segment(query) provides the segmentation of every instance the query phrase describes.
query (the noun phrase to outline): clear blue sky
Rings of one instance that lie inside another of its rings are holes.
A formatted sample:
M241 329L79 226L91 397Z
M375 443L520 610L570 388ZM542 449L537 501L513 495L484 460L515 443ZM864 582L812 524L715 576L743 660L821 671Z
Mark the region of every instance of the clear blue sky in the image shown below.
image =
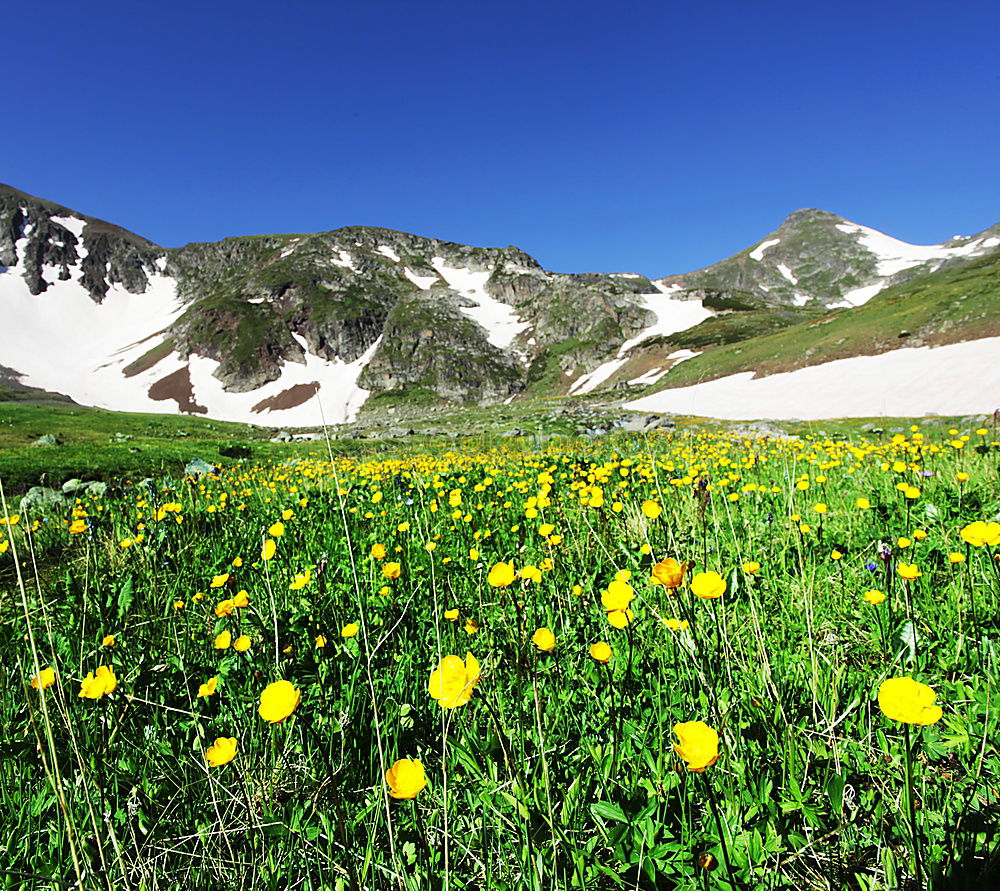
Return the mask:
M319 231L354 224L378 225L481 246L517 244L554 271L637 271L657 276L704 266L755 242L798 207L821 207L910 241L928 243L980 230L1000 219L1000 5L994 1L936 2L713 0L698 2L467 2L187 0L82 2L5 3L0 180L132 229L167 247L237 234Z

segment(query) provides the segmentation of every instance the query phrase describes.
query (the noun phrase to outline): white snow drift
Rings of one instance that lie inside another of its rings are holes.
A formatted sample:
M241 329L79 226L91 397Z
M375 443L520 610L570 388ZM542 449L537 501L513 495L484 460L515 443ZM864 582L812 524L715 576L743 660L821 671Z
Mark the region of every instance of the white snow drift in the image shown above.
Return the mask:
M930 414L966 414L989 413L1000 407L1000 338L995 337L938 347L905 348L874 356L852 357L758 379L750 371L700 384L661 391L628 403L626 407L641 411L671 412L738 420L762 418L814 420L837 417L920 416Z

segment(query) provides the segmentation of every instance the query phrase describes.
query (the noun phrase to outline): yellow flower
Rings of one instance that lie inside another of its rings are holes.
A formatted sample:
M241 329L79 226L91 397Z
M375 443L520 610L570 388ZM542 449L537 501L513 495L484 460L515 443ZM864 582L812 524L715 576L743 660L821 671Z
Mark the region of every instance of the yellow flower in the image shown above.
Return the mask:
M237 638L233 644L233 648L238 652L245 652L250 649L252 643L251 638L246 635L242 635Z
M964 472L957 472L956 477L957 481L962 482L968 481L970 477L968 473Z
M232 560L231 565L236 568L243 566L243 561L242 557L238 556Z
M826 513L828 509L826 503L818 503L813 505L813 510L817 513L822 514Z
M81 689L78 695L83 698L98 699L104 695L113 692L117 687L117 679L111 666L101 665L96 672L96 677L94 672L89 672L85 679L81 682Z
M307 569L305 573L299 574L295 574L293 580L290 584L290 590L299 590L305 587L311 580L311 570Z
M909 547L912 543L911 539L904 537L899 537L897 540L897 546L901 549L905 549Z
M77 519L70 524L69 528L69 532L74 535L83 533L87 531L87 524L85 519Z
M388 562L382 568L383 575L388 579L393 580L400 578L401 573L401 565L397 562Z
M237 742L235 738L225 738L221 737L216 739L214 744L207 749L205 755L210 766L215 767L225 765L234 759L237 749Z
M258 712L263 719L273 724L280 723L289 717L298 705L300 701L300 692L292 683L286 680L279 680L268 685L261 694Z
M379 588L378 594L383 597L387 597L391 592L391 588L386 585Z
M218 603L215 608L215 615L220 618L227 616L232 613L235 607L235 601L232 599L226 599Z
M612 651L610 647L606 642L601 641L594 644L590 647L590 654L593 659L601 663L606 663L612 658Z
M215 639L214 644L214 648L219 649L227 649L230 647L232 638L230 631L224 629Z
M925 539L928 535L927 530L919 529L915 529L912 534L913 539L919 541Z
M916 564L910 564L900 563L897 567L897 572L904 580L913 581L922 575Z
M544 652L552 652L555 646L556 640L552 631L545 627L541 627L534 632L532 640L536 647Z
M680 620L676 618L663 618L662 623L670 630L676 632L686 630L689 628L689 622L686 620Z
M115 634L109 634L102 639L102 645L105 647L113 647L115 644Z
M662 512L662 508L656 501L650 500L644 500L641 506L642 513L649 519L655 519L659 517Z
M249 604L249 596L247 590L240 590L233 600L235 606L239 608L246 608Z
M963 528L960 532L962 539L974 547L993 546L1000 544L1000 523L994 522L987 523L982 521L976 521Z
M697 721L676 724L673 729L681 743L673 745L675 752L687 763L689 772L702 772L717 761L719 740L718 733L703 722Z
M696 596L706 599L714 599L719 597L726 591L726 582L717 572L713 571L699 573L692 578L691 585L691 590Z
M859 497L855 500L856 508L864 510L870 509L870 502L867 498Z
M327 642L327 638L321 634L315 638L315 647L318 649L324 648Z
M554 532L555 528L554 524L549 523L545 523L538 526L538 531L541 536L546 537L550 535Z
M540 569L533 565L528 565L520 568L520 574L522 578L529 580L537 584L541 582L542 578L542 573Z
M654 565L651 570L651 583L654 585L662 585L670 589L675 589L680 586L683 580L684 572L684 568L679 562L672 558L666 558L666 559Z
M208 697L216 693L218 682L218 678L213 676L208 682L200 685L198 690L197 697L199 698Z
M949 563L956 564L965 562L966 558L964 554L957 552L950 552L948 556Z
M634 612L630 609L612 610L607 612L607 617L610 624L617 629L621 629L625 627L631 622L634 617Z
M400 759L393 763L390 769L386 771L386 781L389 788L391 797L398 799L412 799L427 786L427 781L421 760L416 759Z
M477 621L473 618L470 618L465 622L464 629L467 634L473 634L478 633L480 627Z
M835 561L839 561L843 557L843 553L836 549L831 551L831 559Z
M371 556L380 561L386 557L386 550L384 545L380 543L377 543L372 545L370 552Z
M495 587L507 587L516 579L517 573L513 563L509 563L499 562L491 568L487 580L490 586Z
M455 608L444 611L444 618L452 622L456 622L460 615L460 611L456 608Z
M885 594L873 588L864 594L864 600L870 604L875 605L883 602L886 598Z
M432 698L438 701L441 707L451 709L468 703L471 698L472 692L480 677L480 666L472 654L468 652L464 663L459 656L449 655L443 658L438 666L431 674L429 682L429 692Z
M744 572L749 575L755 575L761 570L761 563L754 561L749 561L742 563L741 567Z
M282 513L282 520L287 521L291 520L294 516L293 510L289 509L285 509Z
M264 542L261 553L261 558L266 561L268 561L272 559L275 553L276 547L276 542L272 539L266 539Z
M210 588L219 588L224 586L228 581L231 576L227 573L214 576L210 584Z
M283 536L285 531L284 525L280 520L269 527L268 534L274 538L278 538Z
M55 681L55 675L53 667L47 667L40 670L39 674L34 677L30 682L30 686L36 689L46 689L52 686Z
M175 610L180 610L184 608L185 604L184 600L177 600L173 603Z
M629 607L634 597L634 590L628 582L617 578L609 584L607 589L602 594L602 604L607 612L624 610Z
M933 724L942 717L942 709L934 704L936 697L935 691L928 686L915 681L909 677L886 679L879 687L878 702L883 713L892 720L910 724L925 725Z

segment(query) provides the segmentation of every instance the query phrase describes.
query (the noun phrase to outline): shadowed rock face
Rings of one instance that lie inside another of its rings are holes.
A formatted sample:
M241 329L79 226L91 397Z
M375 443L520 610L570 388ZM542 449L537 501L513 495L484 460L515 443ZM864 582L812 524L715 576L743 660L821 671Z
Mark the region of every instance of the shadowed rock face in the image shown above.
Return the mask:
M76 266L81 271L78 280L95 302L100 303L112 285L119 284L132 294L145 293L150 275L156 273L156 261L165 256L165 251L140 236L106 222L82 215L65 207L0 184L0 265L11 267L20 264L30 293L37 295L46 291L50 284L42 276L42 267L57 267L59 280L69 280ZM81 237L52 218L75 217L84 223Z

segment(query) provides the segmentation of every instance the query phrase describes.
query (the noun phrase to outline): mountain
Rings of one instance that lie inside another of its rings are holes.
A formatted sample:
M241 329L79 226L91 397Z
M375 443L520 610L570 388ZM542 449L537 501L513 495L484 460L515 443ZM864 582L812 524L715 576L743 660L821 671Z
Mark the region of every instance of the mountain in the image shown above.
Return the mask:
M351 420L363 407L448 401L488 405L538 395L582 394L617 385L639 389L668 383L679 363L700 353L814 321L837 307L860 306L884 287L969 263L1000 245L1000 227L931 247L912 246L819 210L797 211L767 238L728 259L699 271L652 280L636 273L553 274L517 247L477 248L380 228L350 227L314 234L247 236L165 249L130 231L7 186L0 186L0 359L7 390L36 388L64 395L81 403L122 410L179 411L272 425L316 425L320 419L316 395L328 422Z

